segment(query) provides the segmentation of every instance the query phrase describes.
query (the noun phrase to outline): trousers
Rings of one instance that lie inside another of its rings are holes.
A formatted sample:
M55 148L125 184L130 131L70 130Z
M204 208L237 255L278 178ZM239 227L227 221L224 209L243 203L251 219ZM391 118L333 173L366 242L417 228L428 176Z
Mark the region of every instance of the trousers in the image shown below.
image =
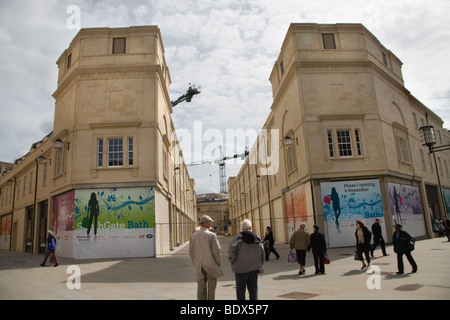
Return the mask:
M202 267L202 270L203 278L199 279L197 279L197 299L200 300L215 300L215 293L217 282L217 278L213 278L206 273Z
M258 300L258 288L257 283L258 275L259 271L255 270L247 273L235 273L236 286L236 290L237 300L245 300L246 288L249 292L249 300Z

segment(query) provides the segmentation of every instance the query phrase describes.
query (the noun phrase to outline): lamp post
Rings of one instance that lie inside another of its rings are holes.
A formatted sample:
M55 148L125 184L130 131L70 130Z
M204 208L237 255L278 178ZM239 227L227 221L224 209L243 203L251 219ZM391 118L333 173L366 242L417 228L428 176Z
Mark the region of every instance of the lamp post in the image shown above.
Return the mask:
M435 152L441 151L450 150L450 145L435 146L436 142L435 132L433 126L428 124L428 114L426 114L427 125L419 128L422 133L424 140L423 146L427 146L429 149L429 153L433 154L434 161L436 169L438 184L439 191L439 195L438 199L441 198L441 203L443 203L443 211L446 218L447 216L446 208L439 174L439 170L436 159Z

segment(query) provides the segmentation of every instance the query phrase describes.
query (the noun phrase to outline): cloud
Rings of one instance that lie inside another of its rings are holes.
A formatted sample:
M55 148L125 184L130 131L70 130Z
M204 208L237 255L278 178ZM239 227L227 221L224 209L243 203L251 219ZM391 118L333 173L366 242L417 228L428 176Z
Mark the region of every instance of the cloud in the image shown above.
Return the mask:
M236 153L246 147L241 143L226 141L226 130L260 130L267 118L273 101L271 85L268 79L289 26L293 22L332 23L362 23L390 50L403 62L403 73L406 87L419 100L440 116L448 128L450 121L450 96L448 88L450 67L448 58L450 33L445 27L450 6L450 1L435 0L431 3L417 0L350 0L346 1L324 0L309 1L303 0L248 0L170 0L77 0L3 0L0 15L0 40L2 44L0 59L0 112L0 160L11 161L27 152L32 144L45 136L52 123L54 108L53 94L57 86L57 67L55 63L78 31L67 29L67 8L72 4L80 7L81 27L125 27L137 25L158 25L161 31L172 82L170 93L172 101L183 94L191 83L202 87L202 93L194 97L191 103L183 103L175 107L172 116L177 131L193 133L195 121L202 120L203 134L209 130L222 131L224 152ZM212 169L199 166L189 170L196 180L197 192L209 192L214 177L214 190L218 192L218 169L212 174ZM197 160L204 155L194 152L194 146L186 146L185 156L193 156L186 161ZM237 172L240 165L229 164L226 172ZM201 151L209 145L211 141L202 141Z

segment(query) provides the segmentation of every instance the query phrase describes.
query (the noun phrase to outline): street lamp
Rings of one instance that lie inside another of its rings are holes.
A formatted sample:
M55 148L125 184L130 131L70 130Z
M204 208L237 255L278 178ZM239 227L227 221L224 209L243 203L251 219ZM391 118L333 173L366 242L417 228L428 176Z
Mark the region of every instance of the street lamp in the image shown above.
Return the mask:
M433 155L437 175L439 191L440 197L442 202L445 203L442 189L439 174L439 170L436 159L435 152L450 150L450 145L444 145L435 147L436 141L435 132L433 126L428 124L428 114L426 114L427 125L419 128L422 133L424 140L423 146L427 146L429 149L429 153ZM445 204L443 206L443 212L447 218L446 206Z

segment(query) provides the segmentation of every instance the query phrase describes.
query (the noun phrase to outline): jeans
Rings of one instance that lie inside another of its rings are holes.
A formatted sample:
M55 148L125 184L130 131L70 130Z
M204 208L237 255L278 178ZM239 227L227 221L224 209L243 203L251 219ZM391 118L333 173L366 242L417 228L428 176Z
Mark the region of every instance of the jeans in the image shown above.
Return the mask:
M258 300L258 295L257 291L258 291L257 283L258 275L259 271L255 270L247 273L235 273L236 286L236 290L237 300L245 300L245 294L246 288L248 288L249 294L249 300Z

